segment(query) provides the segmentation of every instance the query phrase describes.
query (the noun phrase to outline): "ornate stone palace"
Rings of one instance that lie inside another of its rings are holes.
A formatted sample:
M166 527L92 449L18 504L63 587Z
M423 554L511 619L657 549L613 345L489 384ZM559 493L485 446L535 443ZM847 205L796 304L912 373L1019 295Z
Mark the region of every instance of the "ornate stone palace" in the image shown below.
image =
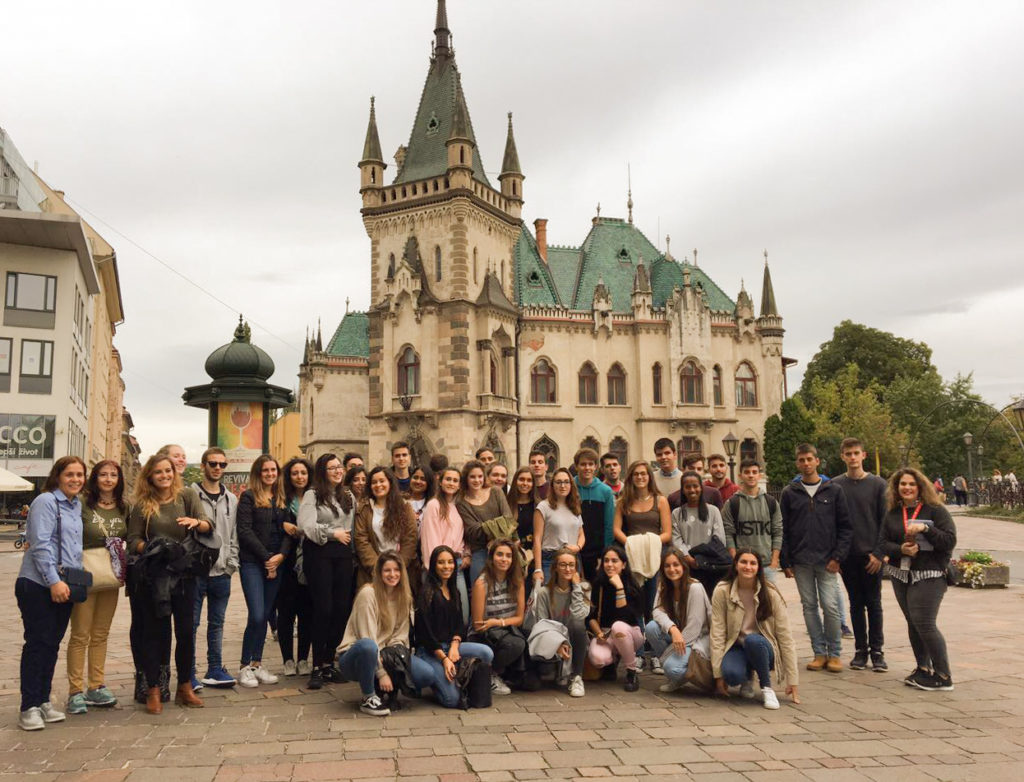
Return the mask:
M524 184L510 116L502 167L495 186L485 173L453 51L444 0L438 2L432 57L409 141L395 153L396 174L387 182L372 98L360 170L363 221L370 240L371 306L368 313L347 312L326 344L319 332L308 340L300 370L301 448L311 458L328 451L359 450L373 463L386 460L391 442L408 440L417 456L441 451L459 465L486 443L508 464L523 464L531 448L544 449L554 463L567 463L580 445L618 452L623 462L652 456L654 440L670 435L683 451L718 451L728 432L740 438L740 455L760 456L765 418L778 411L784 395L783 329L765 256L759 314L745 289L733 300L694 261L679 262L650 242L633 224L631 198L627 219L595 216L579 247L548 246L545 219L535 219L532 230L523 222Z

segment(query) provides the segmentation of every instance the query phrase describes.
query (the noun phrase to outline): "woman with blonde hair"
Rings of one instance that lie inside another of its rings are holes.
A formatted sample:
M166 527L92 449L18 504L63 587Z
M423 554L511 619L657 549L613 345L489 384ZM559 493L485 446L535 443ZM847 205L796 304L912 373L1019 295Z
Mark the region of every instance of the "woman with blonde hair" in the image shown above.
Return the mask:
M134 501L128 517L128 551L140 557L134 568L147 571L151 579L168 579L169 567L185 556L180 547L167 544L181 544L191 533L206 538L208 543L213 543L213 524L207 520L200 498L194 489L184 487L171 456L156 454L147 460L136 480ZM195 694L190 683L194 656L193 618L195 590L195 578L187 565L178 577L167 581L170 587L166 603L158 590L137 581L133 590L132 607L132 622L141 626L137 629L147 689L146 707L148 712L158 714L162 712L160 680L162 662L170 656L172 619L176 642L175 652L178 686L175 699L178 704L191 707L200 707L204 704ZM173 562L166 560L172 555L178 558Z
M293 538L284 531L291 518L286 503L282 478L277 461L265 453L257 458L251 467L248 486L239 499L236 520L239 543L240 579L249 615L243 637L238 684L246 687L277 683L278 677L265 669L262 663L267 624L282 581L278 571L293 549Z
M157 451L157 455L168 456L171 460L174 466L175 471L179 476L183 475L187 466L187 457L184 448L178 444L166 444Z
M906 685L929 691L950 691L954 689L945 639L935 623L947 587L946 572L957 538L955 523L931 483L919 470L907 467L897 471L889 478L889 509L882 523L878 557L889 557L884 571L890 578L897 601L907 621L909 636L917 666L904 680Z

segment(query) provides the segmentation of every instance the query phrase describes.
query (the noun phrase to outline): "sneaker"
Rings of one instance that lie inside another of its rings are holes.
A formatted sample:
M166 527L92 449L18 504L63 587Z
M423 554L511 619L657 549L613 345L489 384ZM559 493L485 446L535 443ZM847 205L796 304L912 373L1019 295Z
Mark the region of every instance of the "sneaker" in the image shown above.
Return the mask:
M255 671L251 666L243 666L239 671L237 682L241 687L254 688L259 685L259 681L256 676Z
M626 669L626 679L624 685L624 690L627 692L634 692L638 690L640 686L639 681L640 666L638 657L638 663L636 667Z
M875 672L888 672L888 667L883 653L879 652L880 653L872 653L871 658L872 670Z
M232 687L236 684L236 680L222 666L209 669L202 680L202 684L213 687ZM194 683L192 688L195 690Z
M918 686L915 683L918 678L922 676L931 676L931 671L926 671L916 666L903 680L904 684L908 686L914 687Z
M638 673L642 673L644 669L645 665L645 656L638 654L634 663L636 672Z
M503 696L511 694L511 690L503 680L495 673L491 673L491 690L493 695L501 695Z
M87 690L85 694L85 699L89 706L106 707L117 705L117 699L105 685L98 688Z
M930 672L926 672L920 669L915 669L915 672L903 681L909 686L924 690L933 689L932 685L935 674Z
M84 714L88 712L88 704L83 693L80 692L70 695L67 702L67 713L72 714Z
M196 676L194 672L191 676L191 680L190 683L194 692L204 689L204 685Z
M252 668L254 676L260 684L274 684L278 683L279 679L276 675L270 672L264 666L254 666Z
M649 665L651 673L655 675L664 675L664 671L661 659L657 656L651 656L649 659Z
M857 651L849 664L849 668L856 670L866 670L868 658L867 652Z
M841 634L844 639L854 638L853 632L851 628L845 624L841 624Z
M930 691L954 691L954 686L951 677L941 677L938 673L933 673L932 675L918 681L916 685L919 689Z
M297 668L294 660L288 660L283 662L283 676L288 677L295 676L297 673Z
M53 706L51 702L46 702L39 706L44 722L50 723L63 722L66 718L65 713L59 711Z
M324 685L324 680L322 674L322 669L319 667L313 667L306 688L310 690L320 690Z
M20 712L18 723L19 727L23 730L30 731L40 730L44 729L45 724L41 709L38 707L31 707L28 709Z
M390 715L390 711L376 694L365 697L360 706L360 711L367 714L375 716L386 716Z
M762 688L762 694L763 704L766 709L775 710L780 709L780 703L773 689L769 688Z
M296 675L303 676L311 674L311 666L308 660L303 659L298 661L296 665Z
M820 671L824 669L826 665L827 659L825 655L815 655L814 659L806 665L807 670L814 671Z
M843 666L840 657L828 657L826 663L826 669L828 672L837 673L843 671Z
M577 675L572 677L568 687L568 693L570 697L584 697L585 693L585 687L581 676Z
M739 691L740 696L747 699L753 699L755 696L755 691L752 679L749 679L741 684Z
M669 680L664 684L659 686L658 690L663 693L670 693L682 688L685 683L683 679L680 679L675 681Z
M321 670L321 674L324 682L335 683L343 683L345 680L340 671L337 667L333 665L323 666Z

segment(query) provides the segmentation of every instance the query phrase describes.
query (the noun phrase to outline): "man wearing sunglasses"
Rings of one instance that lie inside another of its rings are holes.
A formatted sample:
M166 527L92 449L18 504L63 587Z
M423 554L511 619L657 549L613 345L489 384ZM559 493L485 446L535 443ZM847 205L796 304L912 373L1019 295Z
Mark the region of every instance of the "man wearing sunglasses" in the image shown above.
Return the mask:
M232 575L239 567L239 547L236 526L237 497L223 486L222 480L227 464L225 452L214 446L204 452L201 459L202 481L191 485L199 494L208 518L214 522L216 532L222 543L217 561L212 567L208 577L197 576L194 615L194 635L198 633L204 597L208 602L207 631L207 672L201 680L197 679L194 659L192 669L192 690L202 689L203 685L217 687L233 687L237 681L223 667L222 658L223 629L231 588Z

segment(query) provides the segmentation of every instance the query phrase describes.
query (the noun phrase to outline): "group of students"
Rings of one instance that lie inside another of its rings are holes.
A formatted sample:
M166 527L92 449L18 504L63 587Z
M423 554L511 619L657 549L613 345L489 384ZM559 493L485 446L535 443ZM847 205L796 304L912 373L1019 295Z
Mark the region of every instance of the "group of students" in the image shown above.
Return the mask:
M203 452L201 481L184 487L185 451L168 445L144 464L129 504L119 465L105 460L89 471L77 456L59 459L28 517L28 548L15 588L26 631L21 666L21 727L30 731L65 718L49 699L61 639L70 619L68 712L77 713L117 703L103 679L106 645L119 589L96 589L72 606L67 574L82 566L84 549L107 548L116 571L119 540L128 556L122 574L131 607L130 643L136 668L135 699L156 715L170 698L170 659L173 629L178 705L200 708L202 687L258 686L279 681L263 662L268 624L275 618L285 676L308 675L308 690L343 681L359 682L362 712L383 716L398 705L397 694L430 692L443 707L465 706L468 671L486 672L493 696L553 684L580 698L588 680L614 680L621 662L626 691L636 691L643 668L665 676L664 693L684 687L754 697L755 676L766 708L778 708L777 686L798 702L796 654L782 596L773 584L779 567L796 578L815 656L808 669L836 671L838 606L829 587L841 568L849 591L858 652L850 667L862 669L869 651L876 671L885 670L872 580L885 562L910 627L917 667L906 682L922 689L952 689L944 644L934 622L942 592L932 580L955 544L955 529L925 478L912 469L896 473L888 500L881 478L822 479L811 445L798 448L798 476L777 502L763 491L759 464L741 461L739 486L726 477L724 456L709 457L710 479L703 479L703 457L688 455L680 471L671 439L655 443L656 466L639 459L622 471L616 456L582 448L568 467L548 472L546 455L537 451L511 476L486 447L458 470L440 457L414 467L407 443L394 444L391 465L367 469L357 453L278 462L266 454L253 462L247 487L238 498L221 483L228 459L218 447ZM234 572L238 571L248 613L237 678L221 661L224 621ZM852 517L860 520L862 499L883 490L871 524L853 524L841 486L851 482ZM195 651L204 600L207 604L207 671L197 678Z

